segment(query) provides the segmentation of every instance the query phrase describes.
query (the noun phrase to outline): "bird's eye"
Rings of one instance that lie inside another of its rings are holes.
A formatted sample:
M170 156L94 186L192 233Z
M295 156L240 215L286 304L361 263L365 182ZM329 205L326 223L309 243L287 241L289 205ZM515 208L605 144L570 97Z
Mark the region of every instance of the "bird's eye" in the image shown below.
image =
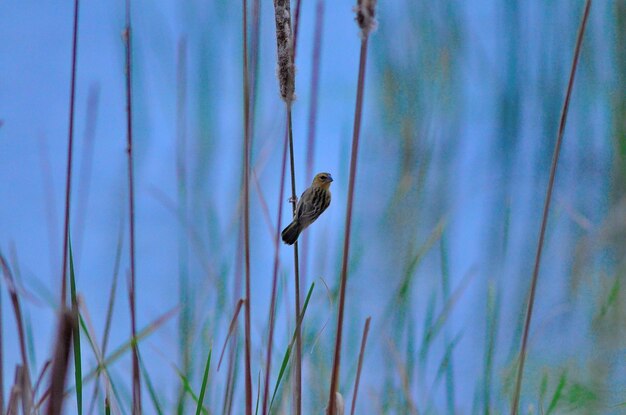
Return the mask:
M327 176L323 175L321 176L320 177L321 180L326 180L327 178Z

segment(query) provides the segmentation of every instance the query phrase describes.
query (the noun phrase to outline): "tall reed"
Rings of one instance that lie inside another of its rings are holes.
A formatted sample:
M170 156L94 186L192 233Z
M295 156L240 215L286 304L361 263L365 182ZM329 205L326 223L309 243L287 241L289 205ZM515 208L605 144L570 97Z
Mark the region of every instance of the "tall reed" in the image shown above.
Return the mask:
M244 128L243 164L244 200L244 253L245 275L245 307L244 311L245 317L244 329L245 357L245 373L244 377L245 391L245 411L246 415L252 415L252 392L251 369L251 323L250 310L251 306L250 273L250 212L249 208L250 151L250 90L248 60L247 19L247 0L242 0L242 30L243 52L243 108L244 112L243 116Z
M76 77L77 54L79 7L79 0L74 0L74 7L73 30L72 53L71 75L70 92L69 117L68 146L66 176L64 224L63 249L61 287L61 297L60 302L62 311L66 307L67 295L67 277L68 255L69 230L70 212L71 185L73 152L74 128Z
M295 216L297 200L295 170L292 119L292 105L295 98L295 78L294 55L295 38L292 26L290 0L274 0L277 49L277 72L281 97L286 106L290 165L292 214ZM294 402L296 415L301 415L301 375L302 345L301 327L297 324L296 331L296 346L294 366ZM293 246L294 254L295 319L298 320L301 308L300 277L298 246L297 240Z
M125 48L125 83L126 105L126 125L127 147L127 171L129 203L129 244L130 266L129 296L131 320L131 329L132 337L136 338L137 334L136 325L136 280L135 235L134 171L133 156L133 116L132 93L132 56L131 5L130 0L126 0L125 5L125 27L123 39ZM141 387L138 350L137 342L132 342L132 379L133 415L142 414L141 395Z
M363 105L363 98L367 57L367 51L369 36L375 25L375 14L376 0L357 0L356 19L361 31L361 41L356 102L352 142L348 191L344 241L340 281L339 304L334 355L327 412L330 415L336 415L336 392L338 392L342 337L348 266L354 193L358 158L358 153Z
M513 401L511 408L511 415L517 415L518 411L524 367L527 351L527 345L535 298L540 264L542 255L549 211L551 203L554 184L563 138L576 71L580 54L581 47L590 11L592 0L587 0L585 6L579 27L567 88L566 95L563 104L557 134L543 209L541 225L531 281L531 284L519 358L519 363L517 371Z

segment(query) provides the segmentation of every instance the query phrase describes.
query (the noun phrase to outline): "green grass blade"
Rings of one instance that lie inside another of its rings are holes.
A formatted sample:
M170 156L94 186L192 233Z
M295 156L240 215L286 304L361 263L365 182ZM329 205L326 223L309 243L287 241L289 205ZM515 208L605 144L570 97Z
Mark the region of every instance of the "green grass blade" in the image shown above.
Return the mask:
M206 408L201 404L197 395L196 395L191 387L190 383L186 376L176 367L174 365L174 368L182 382L184 390L191 396L195 403L201 407L201 412L208 415L210 413L207 408Z
M212 347L211 345L208 355L204 373L203 378L202 384L199 397L196 411L196 415L200 415L203 406L203 402L205 394L208 381L209 374L211 361L212 351Z
M567 382L567 371L565 370L561 375L555 391L552 398L546 414L547 415L551 414L555 411L560 400L563 395L563 391Z
M82 415L82 372L81 357L80 330L78 320L79 313L76 293L75 272L74 267L72 246L70 237L69 242L69 254L70 276L71 300L73 315L75 319L74 326L73 344L75 372L77 411L78 415Z
M278 377L272 396L268 412L270 412L277 392L289 362L291 351L295 342L299 326L300 326L306 312L308 305L315 283L312 283L309 289L299 318L290 343L287 348L281 366Z
M156 411L160 415L164 413L158 400L156 392L144 364L140 354L138 354L140 369L145 381L151 400Z

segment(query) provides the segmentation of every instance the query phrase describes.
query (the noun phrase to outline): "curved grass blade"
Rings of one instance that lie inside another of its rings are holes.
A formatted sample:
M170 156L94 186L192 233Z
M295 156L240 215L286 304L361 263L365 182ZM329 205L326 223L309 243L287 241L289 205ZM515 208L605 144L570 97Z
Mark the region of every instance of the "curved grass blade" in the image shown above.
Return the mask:
M75 272L73 258L73 254L71 238L69 240L69 255L70 277L71 300L72 310L72 317L74 320L72 327L74 331L73 340L73 350L75 374L76 394L77 414L82 415L82 369L81 356L80 333L80 329L78 323L79 315L76 291Z
M307 308L315 283L312 283L309 289L299 318L290 343L287 348L281 366L278 377L273 393L268 412L270 412L277 392L289 362L291 351L296 340L297 334L302 321L306 312Z
M196 411L196 415L200 415L203 407L203 402L206 390L210 368L212 352L212 346L210 346L204 373L203 378L202 384L199 397Z

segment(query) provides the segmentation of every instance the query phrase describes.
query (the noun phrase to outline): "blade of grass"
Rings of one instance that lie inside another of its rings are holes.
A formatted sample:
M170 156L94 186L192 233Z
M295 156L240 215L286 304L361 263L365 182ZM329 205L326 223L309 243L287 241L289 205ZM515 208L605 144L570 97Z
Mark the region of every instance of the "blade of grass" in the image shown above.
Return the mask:
M74 331L72 336L73 342L73 349L75 374L77 411L78 415L82 415L82 373L81 354L80 335L78 323L78 315L79 317L78 305L76 297L76 288L74 264L71 237L68 242L69 248L70 283L72 312L72 316L75 320L72 324L72 328Z
M455 411L455 395L454 372L453 347L448 349L446 363L445 368L446 397L447 411L448 415L453 415ZM447 238L441 234L440 241L441 278L442 290L444 302L448 302L450 295L450 284L449 265L447 243ZM447 344L454 344L454 342L450 343L448 332L447 329L444 335L444 342Z
M270 403L268 412L271 413L271 409L277 392L280 385L286 369L288 365L292 349L296 340L297 336L298 328L301 324L306 312L311 295L315 285L315 283L312 283L309 289L303 305L302 311L298 319L296 327L292 336L292 338L285 352L282 362L278 377L275 385L272 397Z
M139 354L139 361L140 369L145 381L148 391L150 397L155 410L158 415L163 415L163 410L158 400L158 397L148 373L146 368L141 357L141 354Z
M51 366L51 361L49 360L45 362L44 363L44 364L37 379L33 389L33 396L36 396L38 390L44 378L44 377L50 368Z
M234 331L236 327L237 319L242 306L245 302L245 299L240 299L237 303L233 317L230 324L226 339L225 338L224 344L218 363L217 370L219 371L226 347L229 339L231 335Z
M261 379L261 373L260 370L258 374L257 385L257 396L255 408L255 415L258 415L259 405L260 399Z
M208 414L210 413L207 408L206 408L201 404L197 395L196 395L191 387L190 383L185 375L175 366L173 366L174 369L183 383L183 387L186 392L190 395L195 403L200 406L202 414Z
M363 109L363 101L368 42L370 30L374 24L374 17L376 0L357 0L357 21L362 30L355 111L352 142L345 227L345 232L340 280L339 304L333 365L327 409L329 415L336 415L336 392L338 392L344 314L348 266L353 205L357 166L362 113Z
M353 415L355 414L356 402L360 380L361 373L363 360L371 321L371 317L367 317L364 328L362 338L361 344L358 361L357 373L356 375L354 389L351 406L351 410L350 414Z
M84 303L78 297L78 310L80 311L79 320L80 328L83 332L101 369L96 375L96 381L94 387L94 396L97 396L99 375L102 373L105 381L105 387L107 392L111 386L111 377L107 367L103 364L103 352L98 348L98 344L95 335L95 331L92 324L89 311ZM93 396L92 401L95 405L96 398ZM92 405L88 413L92 413L93 407Z
M564 371L559 378L559 381L556 388L549 405L546 415L549 415L555 411L559 402L561 398L566 384L567 376L567 371Z
M412 415L418 415L419 413L416 402L413 399L409 385L409 377L405 369L405 364L401 360L400 354L390 338L388 339L388 343L390 354L394 361L401 383L403 396L407 404L409 413Z
M116 252L114 261L113 276L111 286L109 293L106 315L105 326L103 333L103 337L100 355L102 356L106 355L106 352L111 325L115 300L115 296L120 267L123 238L123 227L121 223L120 224L118 235L118 241L116 247ZM98 376L94 385L94 389L92 395L92 399L90 404L88 413L92 413L96 403L98 387ZM86 334L89 338L89 333ZM93 346L94 352L96 349Z
M212 345L209 350L204 372L200 393L198 403L196 410L196 415L200 415L207 386L210 368L212 352Z
M132 345L135 343L139 343L144 340L153 333L170 319L175 316L179 309L178 305L167 312L139 331L138 332L136 337L129 340L118 347L107 357L103 361L90 371L83 377L82 382L84 384L95 378L97 374L103 369L110 366L124 355L128 350L132 349ZM49 391L40 399L37 405L38 408L47 398ZM64 393L68 394L74 391L76 388L71 388Z
M518 411L524 367L527 351L527 345L533 309L540 264L542 255L547 224L548 216L551 203L554 184L563 138L576 71L583 39L592 1L586 0L584 11L581 20L577 37L567 89L562 109L553 156L550 171L543 210L541 225L532 275L530 292L519 356L519 364L516 377L515 388L511 410L511 415L517 415Z

